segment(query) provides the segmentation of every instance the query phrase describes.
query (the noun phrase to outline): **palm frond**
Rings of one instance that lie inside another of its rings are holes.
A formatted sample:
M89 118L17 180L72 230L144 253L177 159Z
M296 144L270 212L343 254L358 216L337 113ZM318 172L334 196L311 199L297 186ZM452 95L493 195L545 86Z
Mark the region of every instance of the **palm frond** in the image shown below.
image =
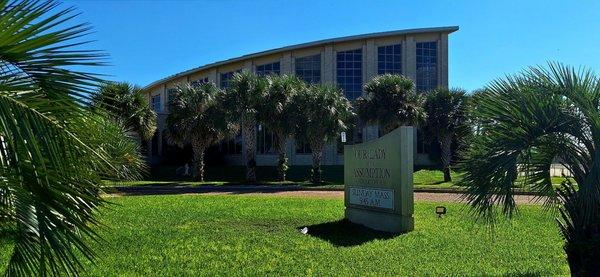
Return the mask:
M385 74L375 77L364 86L364 96L360 97L355 103L356 110L359 117L366 122L378 123L382 127L384 132L388 132L402 125L417 125L423 122L426 116L423 107L424 98L421 94L417 94L414 89L414 84L410 79L400 75Z
M7 191L12 205L18 233L15 249L8 268L8 274L35 275L50 272L54 273L61 271L76 273L78 264L74 251L79 251L86 256L91 256L92 252L84 242L84 237L97 237L91 227L98 223L92 215L103 202L99 195L97 171L107 171L111 166L106 157L91 149L68 130L55 121L11 98L0 94L0 132L3 142L1 151L2 175L12 184Z
M2 1L0 5L0 47L0 66L2 73L0 73L0 91L24 94L34 94L32 98L42 95L46 98L52 99L58 106L71 106L75 103L84 103L100 80L98 75L63 68L76 65L95 66L102 65L105 54L97 51L72 50L73 46L82 44L86 42L71 42L89 33L90 27L85 24L78 24L63 28L58 27L74 17L72 7L52 13L59 3L52 1L28 1L14 2ZM39 105L38 109L41 113L46 111L43 105ZM46 107L51 111L56 108Z
M149 104L144 92L142 88L125 82L107 82L102 84L99 90L93 94L92 108L104 111L117 121L121 122L126 128L137 133L142 140L150 140L156 131L157 125L156 113L152 109Z
M0 213L15 230L15 245L6 274L10 276L55 275L76 275L81 269L79 257L91 259L94 253L86 242L99 239L93 228L99 224L94 215L104 202L100 196L101 173L112 172L119 174L132 175L131 171L124 174L121 164L114 161L109 147L94 140L99 136L114 136L113 142L123 137L123 133L115 128L107 129L92 118L86 106L89 102L91 94L101 81L98 75L76 70L82 66L94 66L103 65L103 52L76 49L87 42L78 40L91 31L87 24L64 25L76 16L72 8L55 11L59 4L54 1L25 1L0 1Z
M517 210L513 198L515 181L517 181L519 166L527 172L523 180L524 184L550 198L551 203L556 203L556 194L552 192L548 173L550 165L558 155L570 160L585 155L585 150L574 146L582 144L565 143L569 141L586 141L586 136L577 110L572 109L572 102L558 94L536 85L536 81L526 76L512 76L493 82L479 97L475 113L483 130L483 134L463 156L466 160L461 164L466 172L463 184L469 186L467 199L479 214L491 216L492 205L500 204L504 213L511 215ZM556 150L561 149L561 154Z

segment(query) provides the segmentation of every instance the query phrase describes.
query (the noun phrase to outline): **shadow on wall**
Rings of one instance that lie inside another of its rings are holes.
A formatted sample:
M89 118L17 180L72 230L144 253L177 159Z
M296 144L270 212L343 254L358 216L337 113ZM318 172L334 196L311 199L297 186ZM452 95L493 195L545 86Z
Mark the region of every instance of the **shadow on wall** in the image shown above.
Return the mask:
M374 230L361 225L355 224L345 219L336 221L307 226L308 232L306 234L326 241L337 247L349 247L358 246L374 240L382 240L391 239L396 237L400 234L396 234ZM305 228L303 227L305 226L297 228L300 229Z

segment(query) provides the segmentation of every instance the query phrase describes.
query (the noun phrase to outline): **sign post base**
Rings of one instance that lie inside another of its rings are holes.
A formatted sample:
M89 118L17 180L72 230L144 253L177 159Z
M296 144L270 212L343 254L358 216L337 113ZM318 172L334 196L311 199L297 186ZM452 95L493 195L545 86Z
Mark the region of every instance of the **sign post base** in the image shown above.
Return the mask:
M345 216L350 222L362 225L375 230L393 233L405 233L414 230L414 220L412 216L404 216L392 213L385 213L347 207L345 210Z

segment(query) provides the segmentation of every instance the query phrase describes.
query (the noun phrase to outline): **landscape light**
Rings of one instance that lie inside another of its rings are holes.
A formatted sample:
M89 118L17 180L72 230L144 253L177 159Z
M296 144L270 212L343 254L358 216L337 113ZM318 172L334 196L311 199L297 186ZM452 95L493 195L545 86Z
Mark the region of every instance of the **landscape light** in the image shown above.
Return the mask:
M447 209L445 208L447 207L441 206L437 206L435 210L435 211L438 216L438 217L442 217L442 215L446 214Z

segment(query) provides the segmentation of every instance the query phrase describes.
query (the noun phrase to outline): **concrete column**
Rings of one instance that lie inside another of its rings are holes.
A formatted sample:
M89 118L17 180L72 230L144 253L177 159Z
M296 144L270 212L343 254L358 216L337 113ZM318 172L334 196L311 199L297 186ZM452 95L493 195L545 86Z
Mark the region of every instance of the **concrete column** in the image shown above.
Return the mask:
M321 63L322 65L322 83L327 84L335 84L335 57L333 49L333 46L329 45L325 46L324 53L323 51Z
M370 80L377 75L377 48L373 39L366 41L366 46L363 47L365 55L364 54L363 68L365 69L363 75L364 81L362 82L366 83Z
M291 53L289 52L285 53L284 52L280 65L280 72L282 75L285 74L292 74L292 68L293 70L292 64L292 60Z
M248 60L244 63L243 70L247 70L251 72L255 72L255 70L254 65L252 60Z
M165 84L160 94L161 103L160 104L160 113L162 113L167 110L166 109L167 105L166 106L167 98L167 91L166 84Z
M438 86L441 86L447 88L449 84L448 83L448 34L444 33L440 37L438 49L438 59L439 63L438 70Z
M411 79L416 83L416 43L413 36L407 36L405 41L403 49L403 71L405 76Z
M218 85L217 80L217 72L216 68L212 68L214 69L211 69L208 75L208 78L209 82L212 82Z

